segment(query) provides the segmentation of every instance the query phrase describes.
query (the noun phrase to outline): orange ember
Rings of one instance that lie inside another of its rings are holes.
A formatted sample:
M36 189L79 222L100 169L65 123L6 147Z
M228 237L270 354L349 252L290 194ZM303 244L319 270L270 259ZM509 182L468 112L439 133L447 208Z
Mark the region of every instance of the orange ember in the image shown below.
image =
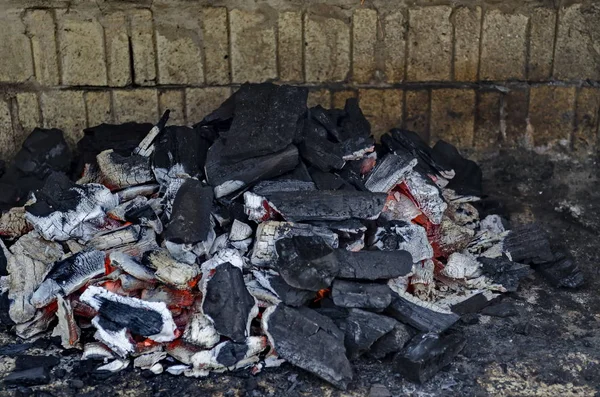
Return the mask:
M324 289L322 289L317 292L316 297L313 302L317 302L323 299L327 296L329 295L330 291L329 287Z

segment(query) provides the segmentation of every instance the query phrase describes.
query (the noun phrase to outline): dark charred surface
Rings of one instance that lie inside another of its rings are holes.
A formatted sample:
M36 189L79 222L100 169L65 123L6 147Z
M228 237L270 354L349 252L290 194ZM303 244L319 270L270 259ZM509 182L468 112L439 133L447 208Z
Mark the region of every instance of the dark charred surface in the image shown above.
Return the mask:
M200 181L193 179L187 179L182 185L178 191L173 204L173 212L170 220L163 235L166 240L179 244L194 244L206 240L211 226L210 220L213 198L213 189L209 187L203 187Z
M484 192L491 196L483 204L491 213L509 213L512 225L535 221L548 233L552 248L567 248L586 277L586 283L580 290L555 289L538 271L521 281L518 292L508 294L504 300L514 303L519 315L506 318L480 316L474 325L462 320L452 327L461 331L467 340L466 346L453 362L424 384L415 385L392 371L391 356L379 361L365 356L353 361L354 377L346 392L342 392L311 374L286 364L279 368L266 370L253 377L246 370L228 374L212 374L207 378L198 379L164 374L146 379L141 376L142 371L129 368L112 376L109 381L94 378L91 373L102 362L80 362L78 356L65 352L59 365L52 370L50 384L30 387L41 395L106 397L118 391L124 396L172 395L277 397L340 396L366 397L374 384L383 384L392 395L463 396L503 395L507 396L538 395L550 396L576 392L580 395L591 396L600 388L600 333L599 329L600 297L597 292L600 288L600 254L597 247L600 230L600 192L597 188L599 167L593 162L556 161L540 155L512 152L496 158L478 161L483 170ZM42 355L59 353L62 349L39 343L16 344L15 337L5 332L0 334L0 371L2 378L12 370L15 355L27 354ZM13 397L17 391L1 384L0 396Z

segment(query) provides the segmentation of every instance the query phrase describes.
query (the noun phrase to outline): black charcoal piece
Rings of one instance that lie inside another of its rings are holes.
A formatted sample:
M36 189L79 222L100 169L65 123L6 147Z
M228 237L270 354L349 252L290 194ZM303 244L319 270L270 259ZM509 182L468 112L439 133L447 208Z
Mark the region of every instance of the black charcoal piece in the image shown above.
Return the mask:
M417 297L402 296L392 293L392 301L390 305L386 310L389 315L404 323L411 325L421 331L428 332L441 332L447 329L455 323L460 318L457 314L447 311L438 308L421 301Z
M480 257L478 260L482 265L482 274L490 278L495 283L502 285L508 292L516 292L518 288L520 280L528 276L531 272L531 268L527 265L514 262L505 257L491 258Z
M451 306L452 312L457 314L462 315L470 313L477 313L490 304L491 302L486 296L485 294L480 292L475 294L464 300L458 303Z
M151 168L149 158L141 155L133 154L126 156L120 154L111 149L100 153L97 157L98 168L100 172L100 177L103 184L113 190L117 190L125 188L154 182L154 175Z
M351 308L359 308L375 310L384 310L391 302L391 289L385 284L362 283L340 280L334 280L332 287L332 298L336 306Z
M503 241L503 252L507 254L512 261L527 264L531 264L535 265L550 262L554 259L546 233L538 224L528 224L512 229Z
M299 146L300 155L308 163L322 171L327 172L341 169L345 166L345 161L342 157L341 148L340 146L329 141L327 139L314 134L307 134L306 138Z
M327 132L332 139L340 143L343 139L334 119L333 121L327 110L324 109L320 104L314 107L309 109L309 113L310 119L317 121Z
M30 369L37 367L43 367L52 368L60 363L60 358L55 356L49 355L38 356L28 355L23 355L17 357L15 361L15 368L17 371Z
M222 142L218 141L212 145L208 151L205 170L208 183L215 188L215 195L217 198L225 196L255 182L276 177L294 169L297 165L299 160L298 155L298 150L294 145L290 145L278 152L262 156L249 158L245 160L233 163L224 162L221 157L223 146Z
M260 84L245 84L235 93L235 114L229 130L220 134L225 146L222 152L223 159L231 161L241 161L252 157L261 156L281 151L292 143L299 119L307 110L306 105L308 90L304 88L284 85L280 86L269 83Z
M382 211L387 195L383 193L337 191L323 191L280 192L268 195L267 199L284 218L289 221L334 220L341 220L353 218L364 219L372 219L377 217Z
M49 368L42 366L19 371L14 371L4 378L5 385L10 385L29 386L46 384L50 382L50 373Z
M295 307L301 306L315 299L316 293L313 291L295 288L287 284L281 276L273 276L269 278L269 283L272 289L282 301L287 305Z
M110 300L103 298L99 298L100 304L98 324L104 329L110 331L117 332L124 328L130 330L133 334L146 336L160 333L163 326L161 315L157 311L146 310L142 308L134 308L124 303Z
M410 326L397 322L391 331L384 335L376 341L373 344L369 350L369 355L377 359L384 359L388 354L395 353L401 350L404 346L412 337L416 333Z
M33 345L32 343L12 343L14 344L9 344L2 346L0 346L0 355L3 356L10 356L8 357L16 356L29 349L34 346Z
M153 163L154 171L159 181L164 183L166 174L177 172L178 174L185 173L191 177L202 177L208 149L212 143L193 128L182 126L167 126L160 134L157 138L155 144L155 149L153 155Z
M519 314L514 304L510 302L502 302L500 303L485 307L481 312L481 314L489 316L506 318L507 317L517 316Z
M386 155L375 167L368 176L365 182L365 188L370 191L375 192L382 192L387 193L397 185L402 182L405 177L414 167L417 163L416 158L407 153L400 153L399 155L391 154Z
M220 349L216 358L217 362L227 367L233 366L244 358L248 350L248 345L245 343L234 343L227 340Z
M351 365L347 358L343 340L337 338L326 331L327 327L319 323L316 316L308 317L296 309L280 304L266 310L262 318L263 327L279 356L294 365L312 373L339 388L345 390L353 378Z
M203 313L213 321L214 326L218 333L229 338L238 343L243 343L248 335L248 330L250 317L256 306L256 302L246 288L241 270L230 263L226 262L217 266L212 277L207 281L202 305Z
M311 177L315 184L318 190L338 190L342 189L347 190L357 190L341 177L338 175L327 172L322 171L311 166L310 173Z
M397 323L394 319L386 316L357 309L351 309L346 320L345 333L345 344L349 358L354 359L367 352L372 345L380 338L384 335L393 330Z
M201 182L197 180L189 178L180 187L175 197L171 218L163 235L165 240L178 244L195 244L206 240L211 229L211 224L210 219L213 203L213 189L209 187L203 187Z
M68 146L63 136L63 131L56 129L45 129L35 128L29 135L23 143L22 148L15 157L14 164L18 170L27 175L35 175L41 179L52 171L61 172L68 172L71 165L71 154Z
M363 114L359 106L357 98L347 98L344 109L345 113L338 121L338 123L342 128L342 132L341 130L343 140L358 137L369 137L371 134L371 127L369 122Z
M535 267L535 270L541 274L553 285L557 287L572 288L579 288L584 284L585 280L583 273L570 255L563 253L565 252L560 252L555 255L555 258L552 262L541 264Z
M466 159L461 155L456 147L440 139L432 148L431 155L435 162L440 165L445 169L450 169L454 170L454 176L445 188L450 189L461 195L467 195L479 197L483 195L482 180L482 172L479 166L473 161Z
M329 312L326 309L314 310L306 306L300 306L298 309L301 314L310 320L318 324L320 328L340 341L343 341L345 336L343 330L336 324L339 322L345 325L345 321L348 316L348 310L340 308L334 309L337 313Z
M317 291L329 287L334 277L338 274L339 270L337 258L333 249L327 244L323 238L315 236L315 237L296 236L291 238L286 238L276 241L275 245L278 258L277 263L277 270L288 285L296 288L313 291Z
M308 182L296 180L268 180L266 181L262 181L256 184L252 189L254 193L260 196L265 196L273 193L285 191L313 191L317 189L313 181Z
M413 263L412 256L408 252L403 250L391 251L364 251L352 252L340 249L336 251L339 262L340 271L337 277L345 279L380 280L395 278L401 276L407 275L412 269Z
M236 92L228 98L216 109L205 117L202 121L198 123L193 126L197 130L207 126L215 127L215 129L221 131L225 131L229 129L235 112L235 97L237 93Z
M394 358L394 369L407 379L414 382L424 383L431 378L441 369L452 362L454 358L464 347L466 343L466 339L462 336L457 334L442 336L432 333L416 335Z

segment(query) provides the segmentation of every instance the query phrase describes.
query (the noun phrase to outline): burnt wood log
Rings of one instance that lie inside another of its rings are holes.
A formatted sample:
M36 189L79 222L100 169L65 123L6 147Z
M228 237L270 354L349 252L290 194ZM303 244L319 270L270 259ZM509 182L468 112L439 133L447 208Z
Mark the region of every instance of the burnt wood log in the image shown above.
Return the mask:
M389 306L391 302L391 290L386 284L362 283L339 280L334 280L332 287L332 298L335 305L348 308L358 308L374 310L382 310Z
M428 332L443 332L459 320L460 316L431 304L421 301L417 298L407 294L399 295L393 292L392 297L392 302L386 310L387 314L402 322L410 325L421 331Z
M212 230L210 219L213 205L213 189L209 187L203 187L201 182L191 178L186 180L179 189L174 200L171 218L165 229L163 236L165 240L178 244L195 244L199 242L206 241L210 230Z
M374 343L384 335L392 331L398 322L392 318L378 314L358 309L351 309L346 320L345 331L345 344L349 358L354 359L367 352Z
M412 257L408 251L401 250L389 251L364 251L352 252L340 249L336 251L338 259L340 271L336 277L346 279L371 280L381 280L394 278L406 275L412 270L413 262Z

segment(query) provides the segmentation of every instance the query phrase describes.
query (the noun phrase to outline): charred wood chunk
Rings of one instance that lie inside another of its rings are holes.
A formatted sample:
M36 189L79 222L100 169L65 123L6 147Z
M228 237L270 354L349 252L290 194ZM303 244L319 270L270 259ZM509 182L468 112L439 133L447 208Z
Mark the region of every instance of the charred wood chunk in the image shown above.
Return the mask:
M366 251L352 252L340 249L336 251L337 256L339 261L340 271L337 277L345 279L380 280L389 279L407 275L412 270L413 260L411 254L407 251L403 250L389 251Z
M413 169L417 162L417 160L412 156L407 154L403 155L387 154L376 166L369 175L365 183L365 187L372 192L376 192L387 193L398 184L402 182L406 175Z
M339 267L336 255L332 248L327 244L323 238L314 236L313 237L297 236L278 240L275 244L278 258L277 265L277 270L286 283L293 287L306 290L317 291L329 287L334 278L339 273Z
M23 143L22 148L15 157L14 162L15 166L23 173L28 175L47 176L51 171L64 172L68 172L71 165L71 153L61 130L57 129L45 129L35 128L29 135Z
M88 246L95 249L104 251L112 249L117 249L132 243L136 243L141 239L142 233L142 228L138 225L129 225L97 234L88 242Z
M537 224L530 224L521 226L511 230L504 240L503 245L503 252L507 254L512 261L527 264L535 265L550 262L554 260L554 256L551 250L547 235L543 229Z
M485 307L481 312L481 314L489 316L497 317L501 317L503 318L515 316L519 314L517 308L513 303L509 302L501 302L499 303Z
M170 222L166 225L166 229L163 236L166 240L178 244L195 244L199 242L206 241L211 227L210 217L213 204L213 192L211 187L203 187L200 181L193 179L186 179L179 189L175 198Z
M520 280L528 276L531 272L531 268L527 265L522 264L511 261L505 257L491 258L479 257L478 260L482 265L482 274L490 278L495 283L502 285L508 292L516 292L518 288Z
M479 312L491 303L491 301L485 293L480 292L473 294L469 297L451 306L451 310L455 313L461 315Z
M321 325L316 316L310 317L295 309L280 304L269 308L263 313L262 321L263 327L279 356L285 359L294 365L312 373L339 388L345 390L352 379L352 371L350 363L347 358L343 341L326 331L328 325Z
M244 359L248 350L248 345L245 343L235 343L228 341L219 349L216 358L217 362L225 367L229 367L233 366L240 361Z
M172 178L174 173L181 174L186 174L193 178L201 177L203 173L208 150L212 143L195 130L191 128L183 126L167 126L157 138L152 160L154 171L158 181L162 184L166 183L171 176Z
M337 125L337 120L334 120L330 115L328 111L324 109L321 105L317 105L317 106L310 108L308 113L309 117L309 120L314 120L320 124L327 132L330 138L338 142L342 142L345 138L340 134L342 134Z
M414 170L407 174L405 181L406 186L420 210L427 216L431 223L438 225L441 223L443 215L448 206L444 199L438 186L426 175Z
M281 275L258 271L254 271L253 274L261 286L275 294L281 301L287 305L295 307L301 306L313 300L316 296L316 292L297 288L291 286L280 276Z
M342 147L338 144L332 142L318 133L311 130L310 120L305 125L305 139L299 146L300 153L303 159L320 170L326 172L333 170L338 170L344 167L345 161L343 158Z
M50 369L44 366L39 366L41 367L37 367L19 371L15 371L11 373L3 379L5 385L26 386L42 385L50 382Z
M245 285L242 273L240 269L227 262L217 266L211 278L205 282L203 300L202 305L203 313L213 321L215 329L222 335L240 343L244 342L249 333L249 328L251 320L257 315L258 310L255 299L248 291Z
M91 237L90 233L95 232L95 226L90 230L89 222L105 218L105 212L118 205L118 198L102 185L96 184L74 185L66 176L56 173L49 176L42 190L34 192L34 202L26 206L26 218L41 235L47 240L58 240L62 241L77 238L87 240Z
M102 183L112 190L117 190L147 183L154 181L154 175L150 166L149 158L140 155L132 154L129 156L123 156L115 152L111 149L103 152L97 155L97 161L101 176Z
M383 193L336 191L302 191L300 192L279 192L267 196L268 200L279 213L288 221L333 220L341 220L353 218L364 219L375 219L383 209L387 195Z
M447 329L459 320L460 316L447 310L442 309L437 306L424 302L419 299L408 294L399 295L393 292L392 297L392 301L386 311L391 316L402 322L410 325L421 331L428 332L441 332Z
M349 358L354 359L367 352L372 345L381 337L394 329L397 321L392 318L378 314L358 309L351 309L346 320L345 333L345 344Z
M94 250L92 251L80 252L54 264L44 280L37 290L33 294L31 298L31 302L35 307L40 308L56 300L58 293L67 296L74 292L86 284L89 280L100 275L104 274L105 268L104 264L105 260L105 253Z
M256 238L251 259L252 265L261 266L275 267L277 260L277 256L275 244L278 240L285 238L290 238L296 236L321 237L330 248L337 248L339 243L338 236L330 230L324 227L320 227L307 224L287 222L268 221L259 224L256 233Z
M311 168L310 174L318 190L338 190L343 189L352 191L357 189L349 183L343 178L338 175L327 172L324 172L320 170L315 168Z
M391 221L379 227L369 243L373 246L380 250L384 251L405 250L411 254L413 262L415 263L432 258L434 254L432 246L429 242L426 230L422 227L418 225L402 221Z
M308 92L306 88L287 86L279 86L269 83L260 84L244 84L235 95L235 114L229 131L222 133L221 136L225 144L222 155L225 160L232 161L239 161L258 156L262 156L281 151L292 143L299 119L306 111L306 103Z
M45 367L50 369L54 367L60 363L60 358L53 355L43 355L41 356L27 355L16 356L15 365L15 369L18 371L30 369L38 367Z
M302 191L313 191L317 189L313 181L308 182L297 180L269 180L267 181L262 181L256 184L252 189L254 193L260 196L265 196L273 193L285 191L291 192Z
M412 337L415 333L414 329L407 325L397 322L396 323L393 329L374 342L369 351L369 355L377 359L382 359L388 355L400 351L404 346Z
M384 310L391 302L391 290L386 284L369 284L339 280L333 281L332 292L332 297L334 302L337 306L349 308L359 308L375 310Z
M147 266L155 270L154 275L157 280L181 290L186 289L190 289L190 283L199 275L200 271L198 265L180 262L172 258L170 254L165 250L154 250L146 253L144 257Z
M432 377L441 369L452 362L454 358L464 347L466 343L466 339L462 336L457 334L442 336L432 333L416 335L406 347L401 350L394 358L394 369L408 379L414 382L424 383Z
M208 152L205 170L208 183L215 188L215 196L219 198L227 195L253 183L258 181L272 178L283 174L294 169L298 163L298 150L295 145L290 145L277 152L257 157L253 157L233 163L228 163L222 160L223 143L218 141L209 148Z
M454 175L450 180L446 188L454 190L457 194L464 195L475 196L479 197L483 195L482 180L482 172L479 166L473 161L466 159L461 155L456 147L440 139L432 148L431 155L436 164L440 164L443 169L454 171Z
M297 309L301 314L310 320L318 324L320 328L340 341L343 341L345 336L344 331L337 324L339 323L345 326L345 321L348 316L348 310L346 309L336 307L330 312L321 312L310 308L306 306L302 306ZM332 312L335 311L335 314Z
M371 134L371 125L362 112L359 106L357 98L347 98L344 109L345 113L338 121L338 123L342 128L342 136L343 140L358 137L369 137Z
M572 288L579 288L584 284L585 280L583 272L580 269L571 256L562 252L557 253L554 261L536 266L535 269L540 273L553 285L557 287Z

